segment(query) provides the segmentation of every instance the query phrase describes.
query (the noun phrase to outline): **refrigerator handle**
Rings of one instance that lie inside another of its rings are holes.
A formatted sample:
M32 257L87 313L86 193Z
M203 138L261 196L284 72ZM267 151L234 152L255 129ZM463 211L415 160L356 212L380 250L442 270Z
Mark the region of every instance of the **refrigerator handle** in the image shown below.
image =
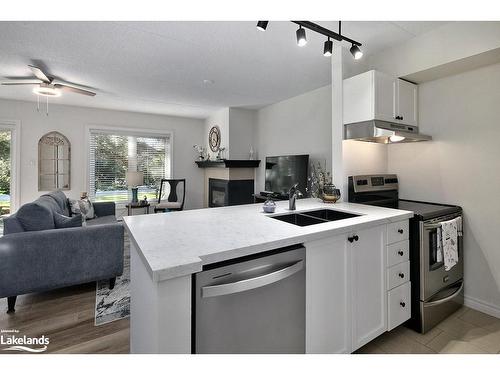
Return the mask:
M258 288L267 285L280 281L300 271L304 268L304 261L301 260L291 265L271 273L248 279L242 280L232 283L223 284L211 286L206 286L201 288L201 297L205 298L226 295L245 291Z

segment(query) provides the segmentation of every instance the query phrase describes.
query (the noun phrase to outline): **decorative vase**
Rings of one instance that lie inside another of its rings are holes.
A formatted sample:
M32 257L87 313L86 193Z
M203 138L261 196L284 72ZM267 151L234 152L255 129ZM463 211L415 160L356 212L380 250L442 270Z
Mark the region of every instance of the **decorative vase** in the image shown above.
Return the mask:
M341 196L340 189L336 188L335 184L330 183L326 183L323 185L322 194L322 198L323 202L328 203L334 203L339 200Z
M263 207L263 209L265 213L273 213L275 212L276 204L271 198L269 198L264 202Z

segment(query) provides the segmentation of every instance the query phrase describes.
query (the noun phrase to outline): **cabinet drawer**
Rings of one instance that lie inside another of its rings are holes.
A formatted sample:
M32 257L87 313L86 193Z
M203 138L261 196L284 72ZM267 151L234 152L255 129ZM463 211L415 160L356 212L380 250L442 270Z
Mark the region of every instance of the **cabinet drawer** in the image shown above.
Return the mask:
M387 266L389 267L409 260L409 240L404 240L406 241L402 241L388 245L387 248Z
M388 291L400 285L409 281L409 261L390 267L387 271L387 285Z
M392 330L410 318L411 314L411 293L410 282L408 282L388 292L388 331Z
M388 244L390 244L404 240L408 240L409 236L409 220L403 220L403 221L387 224L387 234Z

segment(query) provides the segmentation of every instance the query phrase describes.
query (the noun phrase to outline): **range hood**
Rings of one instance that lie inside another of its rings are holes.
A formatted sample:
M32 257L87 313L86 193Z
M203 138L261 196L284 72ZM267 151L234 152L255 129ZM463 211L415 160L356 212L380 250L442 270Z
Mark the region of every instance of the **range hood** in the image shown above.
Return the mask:
M417 126L413 126L377 120L368 121L348 124L344 124L344 140L355 140L369 142L388 144L393 143L404 143L433 140L431 136L420 134Z

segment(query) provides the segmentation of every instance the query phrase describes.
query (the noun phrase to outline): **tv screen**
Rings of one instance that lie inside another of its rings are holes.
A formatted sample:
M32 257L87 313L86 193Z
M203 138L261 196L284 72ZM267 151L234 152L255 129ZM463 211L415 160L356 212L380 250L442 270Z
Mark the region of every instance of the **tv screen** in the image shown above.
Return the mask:
M266 157L265 182L265 190L271 192L281 195L287 195L290 188L296 183L299 183L298 188L302 194L306 195L307 180L309 159L309 155L288 155L286 156L276 156Z

